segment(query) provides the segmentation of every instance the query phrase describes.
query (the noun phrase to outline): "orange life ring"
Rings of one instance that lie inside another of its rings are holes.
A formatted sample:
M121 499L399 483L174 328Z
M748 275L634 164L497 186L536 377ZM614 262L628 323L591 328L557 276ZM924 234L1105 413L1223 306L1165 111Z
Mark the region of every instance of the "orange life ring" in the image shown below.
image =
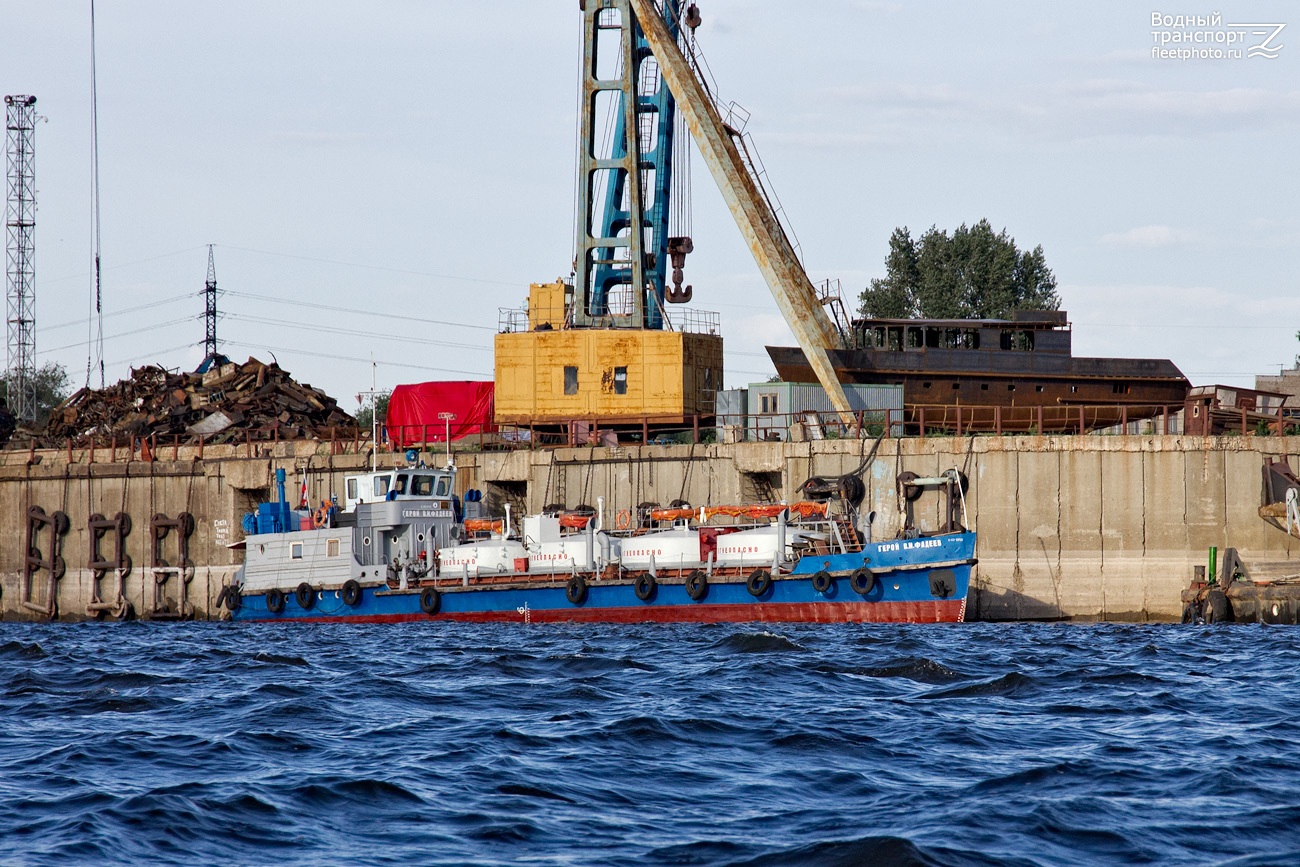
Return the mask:
M313 513L313 524L315 528L319 529L327 527L329 522L329 507L321 506Z
M615 524L617 529L622 530L628 529L631 525L631 511L625 509L617 512Z

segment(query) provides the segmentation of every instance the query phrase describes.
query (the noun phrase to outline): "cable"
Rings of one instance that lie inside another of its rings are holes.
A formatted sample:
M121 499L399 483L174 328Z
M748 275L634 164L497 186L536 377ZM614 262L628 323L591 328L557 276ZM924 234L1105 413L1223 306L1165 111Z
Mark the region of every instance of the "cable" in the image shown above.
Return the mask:
M240 346L254 350L262 349L293 353L306 356L370 364L373 359L345 356L334 353L323 353L287 347L246 343L238 341L227 341L226 346ZM440 372L453 373L472 376L489 376L490 374L479 371L471 371L376 360L375 363L387 366Z
M478 351L491 351L493 347L406 336L391 333L359 331L355 329L294 323L295 330L304 330L332 334L338 334L428 345L440 346ZM284 326L284 321L230 312L226 312L225 316L244 321L275 326Z
M187 316L165 322L151 325L112 335L106 338L101 334L86 341L82 341L44 350L43 353L51 353L78 347L97 342L101 346L105 339L113 340L124 337L147 332L187 322L193 321L194 316ZM101 368L103 367L102 351L100 358Z
M240 251L285 258L389 272L494 285L517 287L517 282L508 282L413 270L335 260L228 245L216 244L224 249Z
M395 317L391 313L334 306L312 303L311 308L319 310L327 310L365 316L380 317L391 321ZM401 321L457 327L496 332L494 327L407 316L403 314ZM259 295L232 290L225 290L224 294L231 297L239 297L275 303L286 304L301 308L303 302L298 299L285 299Z
M185 293L187 294L172 297L104 314L104 318L123 315L146 309L150 309L183 300L195 297L196 293ZM73 321L68 321L55 325L42 327L42 333L82 324L88 321L88 319L81 319Z
M165 258L192 252L204 248L203 246L187 248L132 261L104 267L102 270L114 270L155 261ZM46 279L41 282L46 285L63 281L84 278L93 272L80 272L80 273L56 278Z

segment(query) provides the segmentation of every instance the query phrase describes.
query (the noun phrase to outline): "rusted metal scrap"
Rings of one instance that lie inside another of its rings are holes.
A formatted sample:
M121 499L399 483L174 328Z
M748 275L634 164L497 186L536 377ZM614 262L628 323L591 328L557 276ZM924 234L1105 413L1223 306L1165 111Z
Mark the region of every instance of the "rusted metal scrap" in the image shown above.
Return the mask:
M134 437L153 437L183 444L237 442L256 440L325 437L356 428L355 419L337 406L336 400L318 389L297 382L281 367L251 358L244 364L229 363L203 373L170 372L156 365L133 369L128 377L101 390L80 389L52 411L46 430L35 438L39 447L57 448L67 443L104 445Z

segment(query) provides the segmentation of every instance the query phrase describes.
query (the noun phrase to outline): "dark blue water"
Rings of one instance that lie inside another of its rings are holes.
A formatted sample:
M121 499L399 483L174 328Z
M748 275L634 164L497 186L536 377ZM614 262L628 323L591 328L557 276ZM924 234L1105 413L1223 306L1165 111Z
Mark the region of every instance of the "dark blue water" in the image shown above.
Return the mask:
M0 864L711 864L786 865L1300 864L1300 630L1263 627L971 625L919 626L404 626L54 625L0 624Z

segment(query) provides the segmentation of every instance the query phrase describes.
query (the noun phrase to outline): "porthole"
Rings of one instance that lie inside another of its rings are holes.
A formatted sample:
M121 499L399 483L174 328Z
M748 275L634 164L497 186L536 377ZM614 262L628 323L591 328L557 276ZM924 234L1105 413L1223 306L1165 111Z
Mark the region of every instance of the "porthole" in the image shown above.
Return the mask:
M426 538L425 534L422 532L417 535L417 541L424 542Z
M368 547L371 543L371 539L369 535L364 536L362 541L364 546Z
M265 554L265 546L266 545L263 544L259 545L259 553L261 554Z

